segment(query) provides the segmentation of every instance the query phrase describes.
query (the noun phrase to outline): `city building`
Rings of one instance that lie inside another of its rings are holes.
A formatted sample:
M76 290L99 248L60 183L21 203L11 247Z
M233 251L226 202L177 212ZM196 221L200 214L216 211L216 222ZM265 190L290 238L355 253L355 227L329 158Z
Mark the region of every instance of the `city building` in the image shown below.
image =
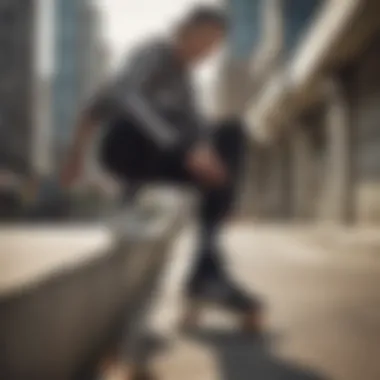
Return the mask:
M34 0L0 0L0 218L6 218L13 217L20 212L22 201L22 188L25 181L33 170L32 156L33 148L33 122L34 116L33 112L34 102L35 59L34 40L36 25L36 9Z
M0 197L0 216L25 215L25 206L32 205L36 199L43 202L45 198L54 199L57 205L60 192L56 178L61 160L71 137L78 111L90 94L103 79L108 65L107 51L102 38L102 28L100 15L95 3L89 0L0 0Z
M104 57L99 57L105 50L98 46L103 44L102 35L102 26L99 11L94 2L90 0L79 1L75 0L54 0L55 39L54 43L55 57L53 71L53 115L55 158L57 166L59 165L72 135L78 113L86 100L104 77Z
M251 212L263 218L284 218L341 223L374 223L380 221L380 136L377 120L380 98L379 56L380 21L379 17L380 3L375 0L336 1L332 0L264 0L260 7L263 23L258 34L259 40L247 63L253 75L246 75L254 85L250 90L248 107L244 106L246 119L251 131L255 147L251 158L250 186ZM240 0L230 0L230 6L234 7Z
M35 2L31 0L0 0L0 106L0 167L21 175L27 175L31 169L31 147L30 143L32 135L33 115L34 50L35 20Z
M80 107L82 107L97 90L105 80L109 70L109 53L103 35L102 18L98 8L89 2L83 9L81 14L82 20L81 48L79 57L80 61L81 79L79 92L80 96ZM97 182L101 175L97 162L96 154L98 145L94 143L88 153L86 166L83 175L83 183L91 186L91 183Z
M33 180L51 175L54 169L53 163L52 124L53 121L52 116L52 75L54 36L53 4L51 0L36 0L36 31L34 47L35 53L35 69L34 88L33 92L34 98L33 102L34 118L32 148L32 160L34 176Z
M74 123L79 107L80 97L79 93L81 74L79 63L80 41L80 12L84 2L79 2L75 0L55 0L54 3L54 63L52 76L53 100L52 108L53 118L53 132L54 160L57 167L71 136Z
M95 1L91 0L53 0L52 4L53 34L52 51L53 55L51 73L51 129L50 138L51 146L50 150L52 154L50 162L51 170L51 176L42 181L40 196L40 202L44 203L44 199L55 199L54 204L63 203L62 197L68 198L68 194L63 194L58 185L56 176L66 156L70 142L71 142L79 113L91 95L104 79L108 69L108 53L103 36L102 14ZM84 183L88 182L97 170L93 150L89 151L84 177ZM75 195L75 199L68 200L72 207L69 212L78 212L78 206L86 196L86 188L82 187L83 192Z

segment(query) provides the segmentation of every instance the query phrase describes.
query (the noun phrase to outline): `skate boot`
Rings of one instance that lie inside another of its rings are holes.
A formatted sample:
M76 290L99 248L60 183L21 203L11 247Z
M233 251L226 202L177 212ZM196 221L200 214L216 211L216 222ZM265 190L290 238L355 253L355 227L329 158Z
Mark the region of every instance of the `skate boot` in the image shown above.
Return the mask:
M263 307L258 299L249 294L225 275L217 277L195 281L188 286L186 297L187 299L184 316L182 323L183 328L188 329L199 323L201 317L202 311L206 307L214 307L221 308L232 313L237 316L241 323L243 330L252 333L261 333L263 326Z

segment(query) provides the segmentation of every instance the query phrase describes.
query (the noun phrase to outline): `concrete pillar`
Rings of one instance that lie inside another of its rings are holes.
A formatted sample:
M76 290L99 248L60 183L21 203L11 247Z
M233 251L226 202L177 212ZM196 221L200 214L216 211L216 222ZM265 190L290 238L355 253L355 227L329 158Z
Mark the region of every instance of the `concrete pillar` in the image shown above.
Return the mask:
M267 174L268 178L267 199L269 216L273 219L277 219L281 213L282 203L283 188L282 187L282 153L280 148L277 143L271 147L270 152Z
M281 141L278 147L279 155L280 175L279 181L280 195L280 206L278 212L279 217L287 219L293 215L293 201L292 192L293 188L292 175L292 167L291 144L290 140L288 135L286 138Z
M257 200L257 191L256 186L258 174L257 170L258 160L258 156L257 147L253 144L248 148L245 164L245 169L244 174L242 179L238 213L244 218L251 218L257 216L256 208Z
M291 137L292 164L293 170L292 180L293 200L293 213L296 218L304 219L309 218L312 214L314 195L311 186L313 182L313 175L315 175L313 165L312 147L310 142L309 137L303 128L299 126Z
M259 218L282 219L289 216L289 207L290 203L289 194L289 152L286 142L281 141L271 146L261 147L256 149L254 162L251 166L252 180L250 186L252 197L251 209L254 216Z
M266 52L273 61L278 61L281 55L283 50L284 40L284 32L283 13L282 0L266 0L264 4L264 40Z
M326 119L327 151L325 169L325 182L324 180L325 194L323 200L323 215L326 220L341 223L349 222L353 217L352 213L354 200L353 193L352 171L353 167L352 162L352 148L350 108L348 95L344 85L336 78L327 80L325 84L326 104Z
M256 180L253 185L255 197L255 213L257 217L261 219L265 219L268 215L267 198L268 200L268 171L270 170L269 159L269 154L267 146L263 146L258 149L256 160L257 158L256 172L255 170Z
M254 61L252 66L253 74L256 80L256 85L260 86L265 83L267 78L278 68L281 62L284 38L283 15L282 0L266 0L262 2L262 36L257 50L254 55Z
M217 117L228 117L242 114L246 101L250 96L253 90L251 74L250 76L249 60L236 60L230 57L227 57L221 69L220 76L219 86L216 96L218 97L217 102Z
M284 39L284 34L283 11L283 0L267 0L264 2L265 10L265 18L266 22L265 31L268 42L272 42L272 49L277 53L281 53L283 45Z

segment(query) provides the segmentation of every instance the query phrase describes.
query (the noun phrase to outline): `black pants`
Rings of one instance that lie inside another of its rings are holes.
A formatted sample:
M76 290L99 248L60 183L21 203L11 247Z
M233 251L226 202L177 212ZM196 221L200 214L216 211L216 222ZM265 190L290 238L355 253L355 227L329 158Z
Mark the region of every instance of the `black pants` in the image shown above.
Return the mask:
M199 183L187 171L183 164L183 158L180 154L172 153L164 153L158 150L142 133L134 123L126 120L119 120L114 122L109 126L102 145L101 154L101 159L107 170L123 182L135 181L148 184L156 182L164 183L185 184L196 188L201 193L201 201L199 213L200 243L199 252L191 279L208 277L219 272L222 266L219 250L214 247L214 242L225 218L230 212L234 202L244 157L246 138L243 132L243 127L238 120L227 120L217 125L211 137L211 141L228 171L229 179L227 184L218 188L210 190Z

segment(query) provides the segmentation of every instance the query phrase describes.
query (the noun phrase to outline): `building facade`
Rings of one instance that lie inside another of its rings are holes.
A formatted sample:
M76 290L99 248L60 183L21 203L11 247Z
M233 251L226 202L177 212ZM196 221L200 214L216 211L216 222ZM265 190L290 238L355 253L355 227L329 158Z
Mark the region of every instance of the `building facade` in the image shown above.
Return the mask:
M69 140L71 136L73 127L78 110L80 99L80 83L81 77L80 64L80 47L81 19L80 15L84 1L68 0L55 0L54 5L54 23L55 27L54 36L54 64L52 81L53 91L53 140L56 164L58 164Z
M33 148L32 144L34 123L33 122L35 63L34 39L36 23L36 15L35 2L31 0L0 0L0 7L0 219L7 219L15 217L22 211L22 192L24 183L33 170L32 154Z
M104 59L99 59L99 45L103 45L101 23L99 11L92 0L79 1L75 0L55 0L55 40L54 44L55 58L53 73L53 108L54 144L57 155L56 160L59 162L72 136L73 130L78 113L86 100L94 89L98 86L104 75L99 68Z
M250 93L251 100L244 110L244 115L255 142L254 156L250 158L254 163L250 176L251 186L249 196L254 206L251 211L254 215L264 218L282 218L307 221L327 221L337 223L375 223L380 221L380 141L377 123L380 87L378 81L380 22L378 17L380 4L375 0L341 2L330 0L316 1L292 0L267 0L261 18L265 21L260 33L261 42L253 53L255 72L260 73L258 81L253 75L255 86ZM269 53L271 46L276 46L275 52Z
M32 135L33 117L33 93L34 71L34 46L35 24L35 2L31 0L0 0L0 7L0 87L0 164L3 168L22 175L29 174L31 158L31 147L30 143Z

